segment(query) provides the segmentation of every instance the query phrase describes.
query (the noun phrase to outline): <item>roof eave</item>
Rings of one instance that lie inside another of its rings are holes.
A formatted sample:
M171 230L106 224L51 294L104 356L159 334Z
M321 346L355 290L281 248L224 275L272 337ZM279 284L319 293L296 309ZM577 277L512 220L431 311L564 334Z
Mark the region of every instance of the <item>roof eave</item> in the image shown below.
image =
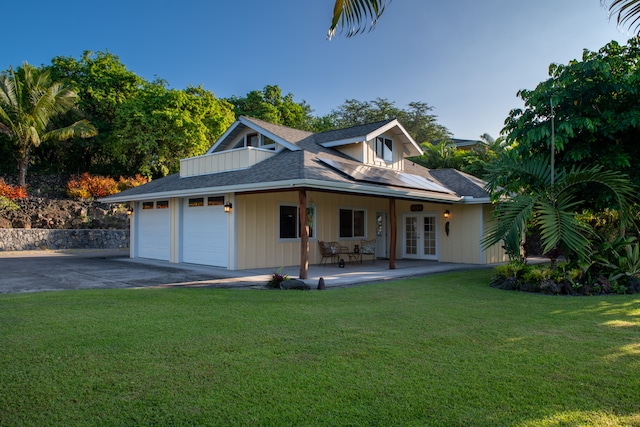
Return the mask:
M436 202L455 203L461 201L461 197L454 194L435 193L422 190L405 188L401 189L360 184L356 183L343 183L319 180L298 179L285 182L280 181L238 185L194 188L190 189L159 192L130 196L125 195L121 196L115 195L99 199L103 203L123 203L135 201L142 201L155 200L162 198L186 197L205 194L213 194L236 193L300 188L301 187L332 191L340 191L370 195L432 201Z

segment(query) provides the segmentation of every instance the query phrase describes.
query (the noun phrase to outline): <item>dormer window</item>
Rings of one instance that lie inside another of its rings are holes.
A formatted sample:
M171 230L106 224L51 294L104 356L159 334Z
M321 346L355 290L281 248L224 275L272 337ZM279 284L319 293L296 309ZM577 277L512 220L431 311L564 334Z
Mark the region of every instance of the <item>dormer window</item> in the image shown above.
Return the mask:
M271 150L275 150L277 144L273 140L258 133L248 133L241 137L239 141L235 144L234 148L257 147Z
M375 153L377 157L387 162L393 162L393 142L391 139L383 137L376 137L375 142Z
M247 147L251 146L252 147L259 147L260 143L259 144L260 137L258 133L250 133L252 134L247 134L245 137L246 145Z

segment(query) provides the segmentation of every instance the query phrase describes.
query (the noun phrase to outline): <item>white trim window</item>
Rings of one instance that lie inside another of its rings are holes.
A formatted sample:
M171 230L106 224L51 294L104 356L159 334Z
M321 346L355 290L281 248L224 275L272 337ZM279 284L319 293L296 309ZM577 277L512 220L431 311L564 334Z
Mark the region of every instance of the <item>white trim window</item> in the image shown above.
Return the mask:
M393 162L393 140L389 138L383 137L375 137L375 153L377 157L387 162Z
M362 209L355 209L341 208L339 211L339 238L361 238L366 237L366 210Z
M271 150L276 150L276 143L271 139L261 134L253 132L255 133L248 133L243 135L234 146L234 148L238 148L253 147L266 149Z
M281 204L279 207L278 237L282 240L296 240L301 237L300 210L298 206L294 204ZM315 231L316 225L315 205L309 205L307 208L307 221L309 228L309 238L314 239L316 235Z

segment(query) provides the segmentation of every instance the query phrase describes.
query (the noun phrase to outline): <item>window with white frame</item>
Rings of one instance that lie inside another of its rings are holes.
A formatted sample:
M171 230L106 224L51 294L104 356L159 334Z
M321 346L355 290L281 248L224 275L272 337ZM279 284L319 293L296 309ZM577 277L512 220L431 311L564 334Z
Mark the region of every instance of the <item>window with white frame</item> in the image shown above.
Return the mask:
M279 205L279 239L296 239L301 238L300 208L296 205ZM315 206L310 204L307 208L307 223L309 227L309 238L315 238Z
M375 153L378 158L382 159L386 162L393 162L393 142L391 139L384 137L376 137L375 142Z
M275 150L276 144L274 140L258 133L248 133L243 135L234 146L234 148L255 147L271 150Z
M344 238L366 237L366 211L361 209L339 209L339 237Z

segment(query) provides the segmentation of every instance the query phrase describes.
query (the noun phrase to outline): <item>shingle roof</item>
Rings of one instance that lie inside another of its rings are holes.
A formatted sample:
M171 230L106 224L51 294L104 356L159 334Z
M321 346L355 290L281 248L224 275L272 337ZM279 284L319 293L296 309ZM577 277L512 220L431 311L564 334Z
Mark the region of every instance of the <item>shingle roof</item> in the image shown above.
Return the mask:
M430 174L440 182L443 183L461 197L470 197L482 199L489 197L489 193L484 190L486 182L476 177L457 170L455 169L450 168L444 169L430 170Z
M150 199L155 196L164 197L177 193L181 196L220 192L235 192L250 191L256 187L276 189L286 187L293 182L320 185L323 181L329 186L342 185L351 188L361 188L361 192L373 195L378 191L396 191L400 197L408 193L407 189L388 185L357 181L348 175L340 172L320 161L319 158L332 159L349 165L356 168L361 164L333 148L324 147L320 144L335 138L348 138L373 132L378 128L387 124L390 120L334 131L315 134L286 127L251 118L244 118L245 123L251 123L280 137L300 148L296 151L284 150L271 157L245 169L196 176L182 177L177 174L154 180L142 186L130 189L116 195L107 197L104 201L116 201ZM476 185L466 174L453 170L432 171L405 159L405 172L426 178L452 190L450 195L429 191L419 188L412 190L412 198L422 197L434 200L442 199L451 202L462 196L487 197L486 193L479 190L480 186Z
M315 134L314 141L319 144L326 143L326 142L342 140L366 135L391 122L396 119L390 119L377 122L341 129L328 131Z

